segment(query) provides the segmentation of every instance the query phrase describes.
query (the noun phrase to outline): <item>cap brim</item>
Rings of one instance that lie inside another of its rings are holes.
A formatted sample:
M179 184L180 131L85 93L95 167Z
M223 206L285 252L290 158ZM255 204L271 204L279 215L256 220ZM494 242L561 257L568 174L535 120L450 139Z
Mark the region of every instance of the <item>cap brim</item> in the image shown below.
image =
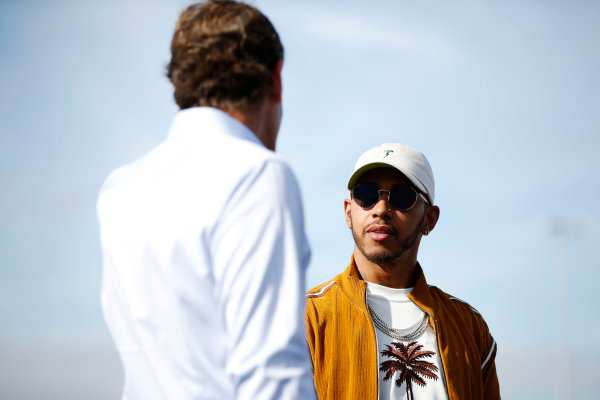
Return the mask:
M392 168L397 169L396 167L388 163L378 162L373 162L375 163L370 163L363 166L355 171L351 176L348 182L347 188L350 190L355 186L357 180L365 173L370 170L381 167ZM405 172L399 171L403 173Z
M349 179L347 188L350 190L356 185L356 183L363 174L373 169L382 167L395 169L402 173L409 180L413 183L420 192L424 193L427 197L429 202L432 204L430 200L426 189L422 183L411 173L407 171L404 171L391 164L387 163L379 162L375 162L373 163L367 164L355 171Z

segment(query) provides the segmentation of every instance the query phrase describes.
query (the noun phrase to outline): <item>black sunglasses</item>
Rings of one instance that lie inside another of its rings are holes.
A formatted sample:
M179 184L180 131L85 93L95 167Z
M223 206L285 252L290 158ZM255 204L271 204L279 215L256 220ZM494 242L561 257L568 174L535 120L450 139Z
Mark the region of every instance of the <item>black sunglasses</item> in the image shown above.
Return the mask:
M406 211L413 207L417 202L418 196L421 196L428 205L429 203L422 193L416 191L413 187L404 185L393 186L390 190L380 190L376 184L372 183L364 183L356 186L351 190L352 197L361 208L369 208L375 205L380 199L382 192L387 192L387 201L396 209L400 211Z

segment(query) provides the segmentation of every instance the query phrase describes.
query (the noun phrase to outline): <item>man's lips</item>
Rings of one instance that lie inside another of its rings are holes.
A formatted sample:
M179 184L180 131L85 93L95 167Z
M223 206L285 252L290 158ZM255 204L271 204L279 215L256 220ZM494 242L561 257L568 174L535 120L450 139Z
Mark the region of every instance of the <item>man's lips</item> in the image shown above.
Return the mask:
M374 224L369 227L366 231L367 235L373 239L373 240L380 241L384 240L390 237L395 234L394 229L386 225L382 225Z

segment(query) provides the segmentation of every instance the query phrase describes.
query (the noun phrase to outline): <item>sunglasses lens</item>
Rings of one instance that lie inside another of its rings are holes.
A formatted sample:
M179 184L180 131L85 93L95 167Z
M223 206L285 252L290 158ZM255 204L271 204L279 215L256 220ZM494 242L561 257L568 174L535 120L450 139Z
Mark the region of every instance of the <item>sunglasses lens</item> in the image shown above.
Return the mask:
M409 186L395 186L390 190L389 203L396 209L402 211L410 209L416 202L418 194L417 194L416 190ZM367 183L363 184L359 184L352 189L352 194L353 198L358 205L363 208L369 208L376 204L379 200L379 187L374 184Z
M359 184L353 188L352 193L353 198L360 207L364 208L368 208L376 204L379 199L378 187L373 184Z
M411 208L416 202L418 196L416 191L412 187L408 186L397 186L391 189L390 198L390 204L395 208L399 210L406 210Z

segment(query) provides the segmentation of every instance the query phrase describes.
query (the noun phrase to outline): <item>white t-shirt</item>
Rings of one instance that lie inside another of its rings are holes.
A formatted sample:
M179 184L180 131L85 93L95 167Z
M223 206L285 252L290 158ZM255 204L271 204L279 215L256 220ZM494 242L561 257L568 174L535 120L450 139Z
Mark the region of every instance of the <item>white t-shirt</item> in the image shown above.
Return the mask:
M113 172L106 182L97 202L104 259L102 298L103 311L123 363L125 375L124 399L219 399L311 399L315 398L309 353L306 349L303 318L306 269L310 252L305 232L299 188L291 170L281 158L266 148L248 128L222 111L201 106L177 113L166 141L142 158Z
M391 400L412 398L416 399L447 400L448 396L445 386L445 380L434 328L429 324L422 335L410 341L400 341L389 336L375 326L378 353L379 395L380 400ZM413 289L396 289L372 283L367 282L367 303L378 316L389 326L395 329L404 329L412 326L423 320L425 313L412 302L407 296ZM383 355L382 352L390 350L397 355ZM385 380L388 371L394 373L389 379ZM411 376L409 389L406 380ZM408 396L408 390L412 391L412 397ZM403 369L407 371L406 375L402 374Z

